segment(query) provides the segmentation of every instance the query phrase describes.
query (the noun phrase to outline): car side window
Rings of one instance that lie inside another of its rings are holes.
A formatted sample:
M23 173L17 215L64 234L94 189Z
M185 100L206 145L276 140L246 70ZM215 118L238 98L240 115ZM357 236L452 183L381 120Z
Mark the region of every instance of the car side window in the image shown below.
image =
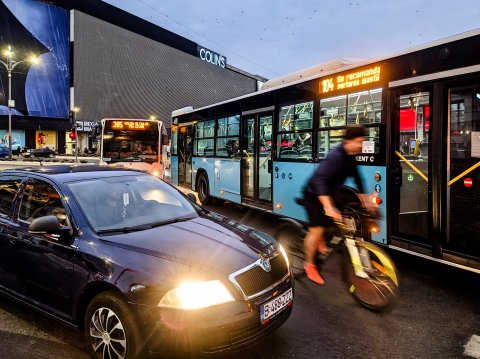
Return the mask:
M49 215L55 215L58 219L60 224L64 226L68 225L67 215L59 194L51 184L37 179L31 179L26 183L22 198L19 213L19 219L26 221L30 223L36 218Z
M9 215L12 209L14 199L16 195L21 184L21 178L17 177L10 177L0 178L0 215Z

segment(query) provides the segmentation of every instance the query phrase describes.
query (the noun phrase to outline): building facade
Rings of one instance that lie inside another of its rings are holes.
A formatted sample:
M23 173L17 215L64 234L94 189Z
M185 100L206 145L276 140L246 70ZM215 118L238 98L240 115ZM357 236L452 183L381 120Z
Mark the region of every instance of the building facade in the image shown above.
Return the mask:
M62 153L72 153L72 142L68 133L73 129L68 116L75 107L79 109L76 115L79 150L91 149L93 144L90 134L91 124L105 118L148 118L153 116L164 121L169 128L171 111L187 106L198 107L256 91L264 78L249 74L228 64L225 57L182 37L99 0L68 1L64 0L39 1L29 0L0 0L0 49L12 48L11 60L19 62L12 73L12 87L8 86L7 66L0 66L0 146L8 144L8 96L15 100L14 107L10 102L12 147L38 148L48 146ZM31 64L28 60L32 53L38 55L38 64ZM6 62L6 54L1 52L0 59Z

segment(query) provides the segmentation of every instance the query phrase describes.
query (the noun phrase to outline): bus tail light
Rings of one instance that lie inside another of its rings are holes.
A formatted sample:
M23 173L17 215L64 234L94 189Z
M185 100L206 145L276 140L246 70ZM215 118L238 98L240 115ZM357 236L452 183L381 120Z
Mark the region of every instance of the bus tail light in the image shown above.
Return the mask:
M375 224L372 224L370 228L370 231L373 233L379 233L380 231L379 227Z

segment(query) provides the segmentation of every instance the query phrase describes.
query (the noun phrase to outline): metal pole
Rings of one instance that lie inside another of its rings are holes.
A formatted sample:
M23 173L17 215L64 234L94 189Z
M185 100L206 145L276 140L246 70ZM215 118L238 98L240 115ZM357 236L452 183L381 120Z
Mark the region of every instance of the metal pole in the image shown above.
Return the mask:
M74 112L75 125L74 129L75 127L75 163L79 162L78 161L78 136L76 120L76 113Z
M9 124L8 133L8 157L10 161L12 158L12 141L11 130L12 132L11 125L11 85L12 67L11 60L7 58L7 62L8 82L8 87L9 91L8 100L8 126Z

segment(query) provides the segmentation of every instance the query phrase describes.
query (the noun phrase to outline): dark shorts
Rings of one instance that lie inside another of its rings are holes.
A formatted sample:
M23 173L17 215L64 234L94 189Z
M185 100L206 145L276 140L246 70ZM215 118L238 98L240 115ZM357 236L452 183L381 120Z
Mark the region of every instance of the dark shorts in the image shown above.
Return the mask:
M325 214L323 206L316 196L312 195L304 195L304 205L308 215L308 227L317 227L319 226L324 227L328 227L333 225L334 223L333 219Z

